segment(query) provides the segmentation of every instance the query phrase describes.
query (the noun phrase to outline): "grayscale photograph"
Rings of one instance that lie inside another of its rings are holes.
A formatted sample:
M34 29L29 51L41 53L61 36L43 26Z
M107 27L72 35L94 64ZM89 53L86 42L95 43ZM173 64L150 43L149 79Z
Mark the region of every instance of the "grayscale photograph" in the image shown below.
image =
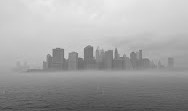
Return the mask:
M188 0L0 0L0 111L188 111Z

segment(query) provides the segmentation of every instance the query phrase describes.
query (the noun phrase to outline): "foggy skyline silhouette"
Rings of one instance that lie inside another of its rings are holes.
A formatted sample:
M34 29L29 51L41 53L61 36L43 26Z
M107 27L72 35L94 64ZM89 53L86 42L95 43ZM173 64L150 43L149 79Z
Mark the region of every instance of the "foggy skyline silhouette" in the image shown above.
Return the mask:
M0 0L0 111L60 111L143 111L188 111L188 51L188 0Z
M157 1L145 0L140 1L138 0L89 0L81 0L77 1L73 0L68 1L66 0L5 0L0 2L0 48L1 52L0 65L1 70L13 68L17 61L26 62L31 66L36 67L40 67L44 57L48 53L50 53L49 49L52 49L56 47L61 47L66 49L65 54L66 58L68 57L68 53L74 50L80 54L84 54L82 48L89 44L95 47L100 46L105 49L103 50L112 49L117 46L120 54L126 53L127 54L138 49L142 49L149 58L153 58L156 63L159 58L163 64L167 65L167 58L172 57L176 58L176 63L177 67L188 67L188 53L187 48L188 34L187 30L188 24L188 10L187 8L188 0L161 0Z
M82 58L79 53L75 52L76 51L70 52L68 54L68 58L65 58L65 49L61 48L56 48L52 49L52 53L51 54L47 54L45 59L43 62L42 70L41 68L29 68L29 67L25 61L24 66L21 66L20 62L17 62L17 64L15 70L19 71L26 71L30 72L37 71L67 71L90 70L114 70L118 71L127 70L127 71L134 70L140 71L143 70L152 70L150 69L159 70L165 70L163 69L173 70L177 69L175 63L175 61L173 57L168 57L168 61L167 66L164 65L162 60L158 59L158 63L155 63L152 59L152 58L143 57L143 51L139 50L136 52L133 51L129 54L128 55L124 53L123 55L119 54L118 48L115 48L115 50L105 50L101 48L98 46L96 50L94 51L94 47L90 45L88 45L83 49L84 51L84 57ZM95 52L95 56L94 57L94 52Z

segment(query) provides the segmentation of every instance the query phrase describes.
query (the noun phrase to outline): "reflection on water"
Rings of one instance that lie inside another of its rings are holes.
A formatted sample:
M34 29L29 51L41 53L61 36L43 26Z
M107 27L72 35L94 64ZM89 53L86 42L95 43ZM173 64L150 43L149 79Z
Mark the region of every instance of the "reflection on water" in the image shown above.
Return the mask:
M140 73L138 72L113 72L109 73L105 72L97 72L97 74L94 72L81 72L77 73L71 72L73 73L49 73L45 74L33 73L17 74L12 73L4 74L0 76L0 110L5 111L47 111L45 110L54 111L80 111L122 111L135 111L183 111L188 110L188 77L186 73L180 72L169 73L165 72L155 72L157 73L145 72Z

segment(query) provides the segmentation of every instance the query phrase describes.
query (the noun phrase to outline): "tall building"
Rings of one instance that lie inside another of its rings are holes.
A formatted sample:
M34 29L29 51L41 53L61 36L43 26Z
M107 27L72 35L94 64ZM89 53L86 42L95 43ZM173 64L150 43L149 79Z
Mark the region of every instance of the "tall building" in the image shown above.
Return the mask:
M99 69L103 69L104 67L104 50L99 48L99 46L96 50L96 68Z
M114 54L115 58L113 59L119 59L120 57L119 52L118 54L118 50L119 49L115 48L115 53Z
M78 68L78 53L76 52L71 52L70 54L69 52L68 65L68 70L77 70Z
M89 45L88 46L84 48L84 61L85 67L84 65L85 69L94 69L95 67L95 60L93 56L93 47Z
M135 52L131 52L130 56L130 60L132 64L133 69L137 69L137 54Z
M64 59L63 68L63 70L68 70L68 59Z
M78 58L78 70L83 70L84 68L84 59L82 58Z
M64 60L64 49L58 48L55 49L54 48L52 54L53 52L52 63L53 61L52 68L56 70L63 70L64 68L63 67L65 58Z
M109 51L105 51L104 64L106 69L111 70L113 66L113 50L107 50Z
M143 50L139 50L139 52L137 52L137 65L138 69L142 69L144 67L143 64L142 51Z
M53 50L53 63L63 63L64 59L64 49L58 48L54 49Z
M101 48L97 47L96 52L96 63L99 59L100 55L100 49Z
M89 45L88 46L84 48L84 61L87 61L85 62L92 60L93 58L93 47Z
M47 65L47 69L50 69L52 66L52 57L49 53L46 58Z
M116 70L123 70L124 68L124 59L125 58L121 57L118 59L114 59L113 62L113 69Z
M127 58L125 54L123 57L124 57L124 65L123 65L125 70L132 70L133 69L132 64L128 56Z
M170 57L168 59L168 67L169 69L173 69L174 67L174 58Z

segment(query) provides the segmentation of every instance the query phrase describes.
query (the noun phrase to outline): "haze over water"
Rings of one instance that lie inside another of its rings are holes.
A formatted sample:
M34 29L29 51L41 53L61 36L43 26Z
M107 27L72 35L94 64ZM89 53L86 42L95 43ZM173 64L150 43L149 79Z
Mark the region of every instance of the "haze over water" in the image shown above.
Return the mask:
M171 72L159 71L153 72L149 71L137 72L118 72L98 71L94 72L87 71L83 72L67 72L31 73L2 73L0 76L0 111L53 111L55 110L60 111L115 111L144 111L186 111L188 108L187 103L188 105L188 77L187 72Z

